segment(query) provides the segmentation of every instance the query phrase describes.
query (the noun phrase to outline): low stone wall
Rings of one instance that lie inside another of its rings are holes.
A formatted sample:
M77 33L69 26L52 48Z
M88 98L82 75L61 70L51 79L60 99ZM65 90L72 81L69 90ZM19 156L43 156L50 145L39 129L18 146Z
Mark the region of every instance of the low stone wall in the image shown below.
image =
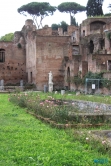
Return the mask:
M76 107L77 107L78 111L83 112L97 113L95 112L100 113L98 112L102 113L107 113L105 112L111 113L111 105L109 104L100 103L88 101L74 100L71 101L73 106Z
M24 90L24 86L4 86L4 90L9 91L19 91L17 90L22 91Z

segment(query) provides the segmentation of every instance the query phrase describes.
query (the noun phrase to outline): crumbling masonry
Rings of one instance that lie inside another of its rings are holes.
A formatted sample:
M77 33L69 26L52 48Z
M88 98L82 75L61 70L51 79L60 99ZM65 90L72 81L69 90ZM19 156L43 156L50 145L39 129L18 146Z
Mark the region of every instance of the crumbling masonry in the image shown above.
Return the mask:
M79 72L82 78L88 71L96 72L105 71L104 77L110 79L111 79L111 21L111 17L104 17L102 18L89 18L83 21L79 27L72 26L68 26L67 32L62 33L63 31L60 27L57 31L53 31L51 27L46 26L42 29L37 30L32 20L26 20L25 24L21 31L14 32L14 38L13 42L0 42L0 79L4 80L5 85L12 84L18 84L21 79L26 83L32 83L36 85L37 90L43 90L44 85L48 85L48 74L50 71L53 73L53 77L54 89L60 89L66 87L69 89L74 89L74 86L70 82L66 81L71 77L77 76Z

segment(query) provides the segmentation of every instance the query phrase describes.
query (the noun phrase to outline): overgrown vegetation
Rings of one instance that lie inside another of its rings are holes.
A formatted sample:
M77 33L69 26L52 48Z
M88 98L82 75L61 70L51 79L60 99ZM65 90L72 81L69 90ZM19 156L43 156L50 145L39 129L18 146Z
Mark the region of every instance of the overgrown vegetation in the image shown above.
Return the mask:
M5 35L0 38L0 41L12 41L14 37L14 34L13 33L9 33Z
M109 89L111 88L111 80L109 80L105 78L103 78L103 76L104 72L96 73L94 73L90 71L85 75L82 79L80 73L76 76L72 77L71 78L67 80L67 82L71 82L71 83L76 85L77 88L77 90L80 85L85 85L86 81L86 79L93 79L86 84L89 86L91 86L91 84L95 83L96 87L98 84L98 79L99 81L99 87L101 88L105 87Z
M70 26L71 24L71 17L75 18L74 17L74 15L79 12L82 12L86 10L86 7L79 4L75 2L64 2L60 4L59 3L58 7L57 7L60 12L63 12L71 14L70 15Z
M18 43L17 46L20 50L22 47L21 43Z
M66 31L67 31L68 24L64 21L63 21L59 24L52 24L51 26L53 31L54 30L58 30L58 28L62 28L64 33Z
M102 4L103 6L103 0L88 0L86 8L87 13L86 11L87 16L92 16L103 15Z
M111 32L109 32L105 35L107 35L107 38L110 42L111 38Z
M18 13L22 14L26 16L28 13L33 19L34 23L39 30L40 26L43 27L42 24L43 19L47 16L52 15L54 15L52 14L56 11L56 7L52 6L47 2L32 2L30 3L29 3L20 7L19 9L18 7Z
M111 166L111 151L108 144L107 140L104 138L96 140L92 135L90 131L82 131L82 129L78 130L69 130L69 129L65 131L52 128L49 126L44 124L30 115L25 113L25 109L22 109L18 106L13 105L12 103L8 102L8 95L1 94L0 97L0 142L0 166L16 166L18 165L23 166L27 165L34 166L34 165L43 166L94 166L98 161L98 165L103 164L106 166Z
M61 98L60 95L56 95L50 94L50 96L46 95L44 96L42 92L38 94L39 93L33 92L28 92L30 93L24 92L26 93L15 94L11 94L10 97L10 101L17 105L21 107L25 107L33 113L38 116L38 115L44 117L44 118L48 118L58 124L76 124L80 123L87 124L97 124L101 123L108 124L110 123L110 120L106 119L103 112L98 108L93 107L93 113L96 115L94 116L88 115L92 112L84 111L80 111L78 106L74 100L66 100L66 98ZM79 113L84 113L82 112L87 113L87 115L81 114ZM97 114L95 114L96 111ZM59 99L56 98L58 97Z

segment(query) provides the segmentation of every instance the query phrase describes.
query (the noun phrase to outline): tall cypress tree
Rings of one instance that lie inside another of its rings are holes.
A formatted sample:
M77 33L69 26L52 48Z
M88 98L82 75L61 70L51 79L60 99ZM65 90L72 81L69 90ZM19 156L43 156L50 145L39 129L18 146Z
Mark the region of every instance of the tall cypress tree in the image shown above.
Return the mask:
M73 25L78 26L78 22L77 24L75 17L71 16L71 25Z
M86 8L87 13L86 11L87 16L94 16L103 15L103 10L102 9L103 1L105 0L88 0Z

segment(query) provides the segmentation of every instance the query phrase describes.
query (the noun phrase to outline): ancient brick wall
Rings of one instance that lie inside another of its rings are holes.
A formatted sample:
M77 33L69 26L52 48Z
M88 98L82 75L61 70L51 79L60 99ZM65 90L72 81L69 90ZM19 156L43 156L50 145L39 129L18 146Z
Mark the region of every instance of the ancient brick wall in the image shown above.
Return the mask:
M80 28L73 25L71 25L73 26L69 25L67 31L69 32L67 32L70 37L72 34L72 32L80 30L78 29Z
M11 42L0 42L0 49L3 49L5 53L5 60L4 62L0 62L0 79L3 79L4 81L5 86L7 84L18 84L16 83L20 84L20 80L22 79L25 83L27 80L26 67L25 63L26 65L25 54L25 49L19 48Z
M37 70L36 79L37 89L39 90L43 90L44 85L48 85L48 73L51 71L53 75L53 79L54 87L55 89L59 89L63 87L64 87L64 57L68 57L68 43L70 38L69 37L51 36L46 36L48 37L42 36L37 36L36 41L36 72Z
M96 72L97 68L96 64L96 60L92 58L92 54L89 54L88 57L88 71Z
M83 21L81 25L81 32L80 30L81 34L81 37L91 35L89 34L93 34L96 33L94 32L99 33L103 31L103 25L104 27L107 23L108 25L111 19L107 17L103 17L105 18L89 18ZM109 25L105 26L108 27L108 26Z
M37 31L37 35L44 36L51 36L52 34L52 28L50 27L45 27L42 29L38 29Z
M36 37L34 37L34 39L30 37L27 37L26 52L26 71L28 75L28 83L32 83L36 84L36 71L37 73L36 68Z

